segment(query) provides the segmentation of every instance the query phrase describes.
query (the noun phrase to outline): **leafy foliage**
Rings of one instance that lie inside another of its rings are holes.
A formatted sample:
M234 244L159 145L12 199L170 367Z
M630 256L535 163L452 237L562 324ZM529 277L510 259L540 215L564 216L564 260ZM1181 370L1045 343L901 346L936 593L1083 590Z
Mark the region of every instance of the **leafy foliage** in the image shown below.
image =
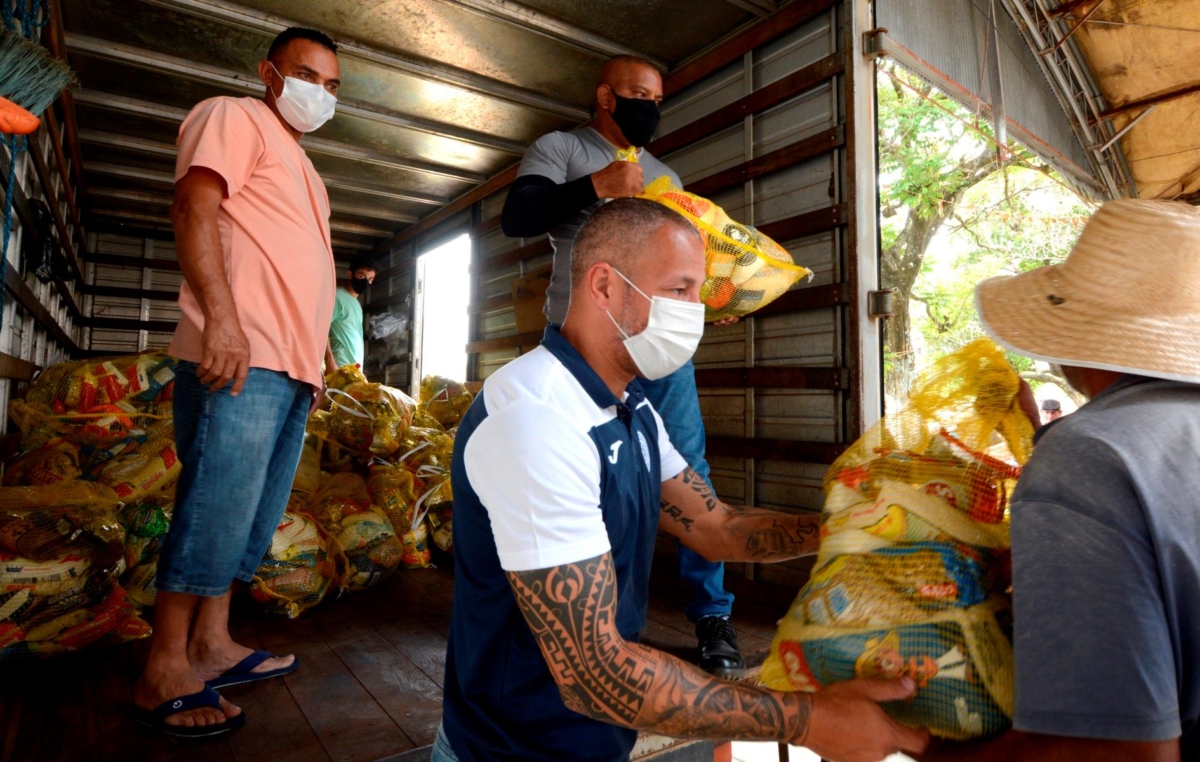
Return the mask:
M1012 142L1002 152L994 139L991 125L917 77L891 63L881 64L878 78L881 236L883 286L896 289L896 313L886 329L885 390L894 399L903 399L915 375L930 362L984 335L973 300L975 285L985 279L1063 261L1093 209L1025 147ZM1045 381L1047 370L1027 358L1009 355L1015 367L1032 378Z

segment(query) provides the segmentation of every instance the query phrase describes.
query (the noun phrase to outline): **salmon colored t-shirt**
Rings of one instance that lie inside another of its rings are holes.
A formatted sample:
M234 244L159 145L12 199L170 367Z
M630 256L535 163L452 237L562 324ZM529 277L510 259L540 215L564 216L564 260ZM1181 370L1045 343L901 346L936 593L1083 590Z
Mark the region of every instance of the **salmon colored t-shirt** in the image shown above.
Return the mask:
M323 383L322 366L334 306L336 275L328 222L330 211L326 188L304 151L263 101L251 98L216 97L199 103L179 128L176 182L194 166L210 169L223 177L228 191L217 216L227 272L238 317L250 344L250 367L280 371L297 380L319 387ZM179 301L182 315L169 350L173 356L196 363L202 360L202 333L206 320L189 285L183 284Z

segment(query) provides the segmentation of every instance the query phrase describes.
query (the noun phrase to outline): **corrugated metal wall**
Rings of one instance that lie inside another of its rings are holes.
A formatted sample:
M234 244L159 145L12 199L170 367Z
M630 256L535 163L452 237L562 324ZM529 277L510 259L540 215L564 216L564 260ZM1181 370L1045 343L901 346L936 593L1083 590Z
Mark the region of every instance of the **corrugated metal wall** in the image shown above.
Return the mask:
M182 275L178 270L174 241L102 233L92 235L88 251L102 260L89 262L86 266L87 282L102 292L87 297L85 315L96 318L114 318L145 323L178 323L180 312L175 300L182 281ZM154 326L155 330L139 326L117 327L109 322L106 327L90 328L90 348L93 352L114 353L132 353L152 349L163 349L169 345L173 333L164 325ZM150 298L102 293L109 289L119 289L163 292L163 298ZM111 257L125 257L134 260L151 260L127 264L111 264Z
M11 233L6 251L7 267L3 285L4 290L3 325L0 329L0 403L5 410L17 387L40 369L69 358L82 342L79 283L74 271L66 280L56 283L42 283L27 270L24 248L35 228L31 202L39 199L51 209L55 219L51 234L60 247L70 251L70 257L76 256L83 235L74 211L74 193L63 178L74 169L63 157L67 151L62 144L63 136L55 132L60 143L56 148L49 129L44 127L29 137L28 149L16 155L14 205ZM0 150L0 178L6 179L14 158L6 147ZM0 431L12 430L6 415ZM4 186L0 183L0 199L4 199Z
M695 359L702 407L710 442L721 437L736 440L801 440L834 443L840 440L844 424L841 391L826 390L716 386L706 380L705 369L777 366L845 366L843 316L839 307L751 317L728 327L710 327ZM687 185L836 127L845 119L841 106L841 77L829 79L718 134L663 157ZM839 51L837 12L829 12L745 56L743 60L685 89L665 104L663 131L669 132L776 82ZM843 202L844 157L834 150L722 191L711 197L735 219L760 227ZM782 509L819 509L823 501L820 486L826 465L736 455L709 444L714 486L725 501ZM779 240L798 262L815 271L814 281L799 287L830 285L843 280L844 235L839 228L792 240ZM754 571L759 578L789 583L793 574L778 566L762 566Z

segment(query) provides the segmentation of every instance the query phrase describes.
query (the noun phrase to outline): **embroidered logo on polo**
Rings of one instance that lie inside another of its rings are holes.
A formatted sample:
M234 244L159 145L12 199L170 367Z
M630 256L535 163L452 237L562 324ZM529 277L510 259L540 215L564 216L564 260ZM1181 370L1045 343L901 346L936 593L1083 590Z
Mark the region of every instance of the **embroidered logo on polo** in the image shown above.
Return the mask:
M623 442L621 441L617 441L611 445L611 454L608 459L609 463L615 465L618 463L619 457L619 450Z

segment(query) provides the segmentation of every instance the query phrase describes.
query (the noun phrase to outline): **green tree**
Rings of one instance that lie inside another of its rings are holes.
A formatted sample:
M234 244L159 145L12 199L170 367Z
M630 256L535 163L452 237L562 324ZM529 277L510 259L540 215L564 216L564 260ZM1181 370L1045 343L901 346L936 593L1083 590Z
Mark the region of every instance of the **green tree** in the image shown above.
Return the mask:
M1060 208L1062 197L1079 201L1027 148L1013 142L1000 151L989 125L919 78L888 61L880 65L878 85L882 285L896 290L895 313L886 326L885 392L894 399L903 399L921 365L920 348L933 358L952 351L984 333L974 310L973 288L982 279L1006 272L1013 273L1061 260L1079 232L1073 227L1029 223L1039 217L1038 208L1050 199L1061 218L1086 219L1088 212L1069 214ZM1039 372L1030 360L1012 357L1017 369L1032 375ZM931 260L931 250L948 252Z

